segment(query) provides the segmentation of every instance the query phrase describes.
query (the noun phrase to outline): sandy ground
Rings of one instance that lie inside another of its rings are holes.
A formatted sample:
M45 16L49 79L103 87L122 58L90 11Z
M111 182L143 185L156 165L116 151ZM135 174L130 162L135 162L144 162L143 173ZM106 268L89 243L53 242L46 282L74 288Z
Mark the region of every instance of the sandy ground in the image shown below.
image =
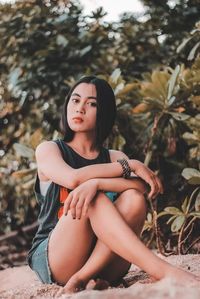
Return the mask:
M107 290L99 291L93 290L80 292L70 296L68 295L62 295L58 296L57 294L60 289L60 287L54 284L52 285L47 285L41 284L34 272L27 266L23 266L14 268L9 268L0 272L0 298L19 299L40 298L59 298L63 299L68 298L79 299L88 299L92 298L97 299L130 299L128 298L135 299L170 299L174 298L189 299L200 299L200 283L196 285L177 284L171 279L165 279L158 282L150 283L147 275L143 271L132 265L129 273L125 276L125 280L129 286L128 288L123 288L122 284L117 288L111 288ZM200 255L185 255L183 256L172 256L165 258L169 262L193 273L200 276Z

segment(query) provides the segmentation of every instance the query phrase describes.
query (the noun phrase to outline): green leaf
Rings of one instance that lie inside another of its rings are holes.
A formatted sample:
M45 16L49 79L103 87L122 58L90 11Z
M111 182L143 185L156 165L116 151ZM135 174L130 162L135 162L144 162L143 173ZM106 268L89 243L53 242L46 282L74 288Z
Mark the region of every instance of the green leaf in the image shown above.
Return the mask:
M24 157L26 157L32 159L33 159L34 155L34 150L24 145L18 143L14 143L14 145L13 146L15 151L17 155Z
M42 11L40 7L37 5L29 12L29 16L38 15L40 15L41 11Z
M169 114L173 116L173 118L179 121L184 121L190 118L190 115L189 115L182 113L168 112Z
M153 219L152 215L153 214L149 213L147 215L147 221L151 223Z
M23 184L22 183L22 188L25 189L30 189L32 186L33 188L33 186L35 182L35 178L32 179L27 182Z
M193 216L197 218L200 218L200 212L196 211L198 212L192 212L191 211L190 216Z
M123 89L118 92L117 93L118 96L124 95L128 94L131 90L139 88L139 83L135 82L131 83L129 83L124 86Z
M177 97L173 96L169 99L168 104L168 106L171 106L174 102L176 99L176 98Z
M146 105L151 105L151 107L158 108L156 109L162 110L164 106L164 104L157 99L155 98L145 98L144 101L144 103L148 104Z
M189 198L187 197L186 197L182 205L181 206L183 212L186 213L187 209L188 202Z
M181 214L182 214L181 210L175 207L167 207L163 210L169 213L168 214L176 215Z
M194 185L200 185L200 177L193 177L189 179L188 182L189 184Z
M81 57L87 54L92 48L92 47L93 46L89 45L81 50L80 51L80 57Z
M120 134L118 135L114 138L112 146L114 148L112 149L123 150L123 148L126 142L125 138Z
M200 45L200 42L198 42L192 49L189 54L187 59L190 61L194 59L195 53L197 49Z
M200 173L197 169L191 168L187 168L183 169L183 170L181 174L186 180L191 180L193 178L199 178L200 180Z
M22 72L21 68L18 67L16 68L10 72L9 79L9 83L13 86L11 87L15 87L17 85L18 81L19 78Z
M37 168L35 167L36 168L28 169L24 169L17 171L16 171L12 173L12 176L16 178L22 178L28 175L35 173Z
M174 216L170 217L166 223L168 224L174 220L177 216L176 215L172 215Z
M169 78L169 74L165 71L153 71L152 76L151 75L152 82L151 86L158 94L158 98L164 100L166 99L167 95L167 86Z
M121 82L115 87L114 92L116 96L124 87L124 83L122 82Z
M177 47L176 52L176 53L180 53L181 51L185 46L192 38L193 37L189 37L189 38L184 39L182 43Z
M165 211L160 212L157 216L157 218L167 215L169 215L169 213Z
M57 24L64 22L66 19L67 21L68 15L69 14L65 14L61 15L59 17L55 17L53 20L54 23Z
M69 42L68 41L63 35L59 34L56 39L56 41L57 45L62 46L64 47L68 45Z
M185 216L183 215L181 215L177 217L176 218L171 225L171 231L174 232L178 232L181 228L184 223L185 219Z
M183 135L183 138L187 141L191 143L189 144L194 144L199 141L199 140L198 136L195 135L189 132L185 132Z
M111 81L115 84L117 84L117 82L121 74L121 72L120 68L118 68L114 70L110 77Z
M200 212L200 191L197 195L195 202L195 211Z
M180 69L180 65L177 65L171 76L170 80L169 81L168 93L167 98L169 100L171 99L175 86L181 67Z

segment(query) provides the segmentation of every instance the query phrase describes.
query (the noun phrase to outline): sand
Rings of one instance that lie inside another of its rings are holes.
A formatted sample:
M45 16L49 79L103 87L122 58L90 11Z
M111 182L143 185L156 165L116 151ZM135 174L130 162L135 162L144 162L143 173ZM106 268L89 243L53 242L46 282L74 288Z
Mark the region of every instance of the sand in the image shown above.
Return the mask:
M92 298L97 299L130 299L151 299L149 298L158 299L170 299L174 298L189 299L200 299L200 283L192 286L189 284L178 284L171 279L165 279L153 283L149 280L148 275L135 266L133 264L129 272L125 277L125 280L129 286L128 288L124 288L121 284L118 288L111 288L107 290L100 291L94 290L86 290L69 296L65 294L58 296L57 293L61 288L55 284L49 285L40 283L36 275L27 265L19 267L9 268L0 272L0 298L19 299L40 298L59 298L63 299L67 298L78 299L76 298L84 299L88 299ZM191 272L199 276L200 278L200 255L191 255L173 256L163 258L173 264Z

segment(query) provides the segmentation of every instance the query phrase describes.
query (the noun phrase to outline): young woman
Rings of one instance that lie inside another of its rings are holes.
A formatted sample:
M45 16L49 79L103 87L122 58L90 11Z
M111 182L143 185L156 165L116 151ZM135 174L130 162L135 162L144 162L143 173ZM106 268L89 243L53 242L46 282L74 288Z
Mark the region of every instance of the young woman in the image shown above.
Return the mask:
M195 280L195 276L169 264L152 253L139 239L146 215L145 193L148 191L149 198L153 198L163 191L161 183L157 176L140 161L129 159L123 152L104 148L103 143L108 136L114 123L116 112L115 97L112 89L106 81L94 76L88 76L80 79L71 89L65 100L61 121L61 127L64 137L63 139L42 142L36 149L36 157L38 169L35 185L35 194L41 206L39 217L39 227L28 255L28 262L30 266L37 274L43 283L50 283L55 282L63 286L66 292L73 292L85 287L91 278L100 278L108 281L113 284L120 280L129 270L131 263L135 264L145 271L157 280L170 276L182 281Z

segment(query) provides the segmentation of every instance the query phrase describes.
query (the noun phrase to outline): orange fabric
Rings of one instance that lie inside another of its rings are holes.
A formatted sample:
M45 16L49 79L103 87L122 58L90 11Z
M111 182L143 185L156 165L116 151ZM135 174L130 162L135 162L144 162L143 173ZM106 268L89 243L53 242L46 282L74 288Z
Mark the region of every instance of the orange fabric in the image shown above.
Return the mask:
M59 209L58 214L58 219L60 219L60 218L63 214L64 207L62 205Z
M60 187L59 202L60 200L61 206L59 209L58 214L58 219L60 219L60 218L63 214L64 207L64 203L69 193L67 189L64 187Z

